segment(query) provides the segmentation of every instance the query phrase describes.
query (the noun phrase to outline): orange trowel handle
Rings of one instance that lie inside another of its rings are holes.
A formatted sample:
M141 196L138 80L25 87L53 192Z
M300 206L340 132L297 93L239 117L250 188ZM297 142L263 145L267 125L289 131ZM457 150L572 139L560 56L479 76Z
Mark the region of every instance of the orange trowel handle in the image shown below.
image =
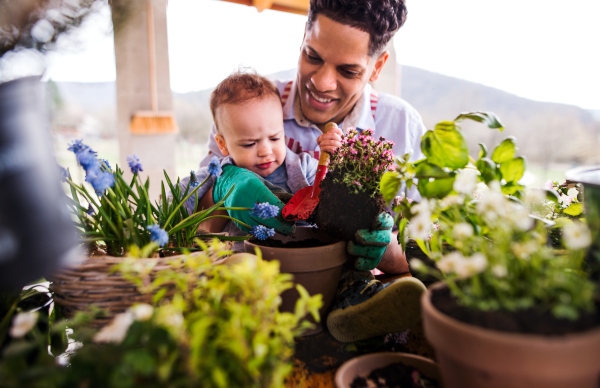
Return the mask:
M313 186L313 197L318 195L320 191L320 183L324 178L327 172L327 168L330 162L331 154L323 151L320 155L317 171L315 176L315 180ZM337 128L337 124L333 122L328 122L323 130L323 134L328 133L331 129Z

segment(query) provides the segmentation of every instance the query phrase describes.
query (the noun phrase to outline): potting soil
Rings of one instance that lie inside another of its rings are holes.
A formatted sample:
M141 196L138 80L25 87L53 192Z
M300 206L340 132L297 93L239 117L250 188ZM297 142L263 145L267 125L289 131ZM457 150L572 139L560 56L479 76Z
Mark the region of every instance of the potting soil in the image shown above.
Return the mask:
M321 192L319 198L319 203L314 215L314 220L318 227L326 231L330 234L346 241L353 240L357 230L364 229L371 229L373 222L379 214L385 211L386 207L385 199L379 194L372 198L368 193L361 192L354 194L341 180L344 172L328 172L325 178L321 183ZM333 182L337 178L339 182Z
M600 325L600 302L596 301L596 311L592 313L583 313L577 321L556 318L548 311L532 308L515 312L493 311L481 311L473 310L459 304L457 299L451 294L448 288L433 290L431 302L438 310L447 315L462 322L494 330L527 334L550 335L562 335L585 331Z
M279 248L303 248L324 246L331 244L326 242L322 242L315 238L311 239L307 239L296 241L290 241L285 243L279 240L270 239L264 240L260 240L253 238L248 241L256 245L268 247Z
M349 387L354 388L383 387L390 388L436 388L440 386L437 380L429 379L424 378L416 368L408 366L403 363L394 363L382 368L375 369L369 374L367 378L361 377L356 377ZM417 382L413 376L415 372L419 374L414 376L418 378Z

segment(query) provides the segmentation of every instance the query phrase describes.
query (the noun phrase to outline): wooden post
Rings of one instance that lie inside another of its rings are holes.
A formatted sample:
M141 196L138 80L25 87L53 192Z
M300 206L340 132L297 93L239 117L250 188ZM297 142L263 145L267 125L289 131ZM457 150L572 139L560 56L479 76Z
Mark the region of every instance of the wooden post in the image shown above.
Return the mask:
M172 111L172 97L170 84L167 35L166 0L112 0L113 23L119 23L119 28L114 32L117 81L117 104L119 155L119 167L131 176L126 160L127 155L137 154L143 165L142 179L150 178L150 192L151 200L157 199L160 192L161 182L164 178L163 169L175 180L175 133L135 135L130 132L130 124L134 111L150 111L156 103L159 110ZM154 28L156 86L150 82L151 64L149 60L148 28ZM153 27L148 25L148 1L152 3L154 23ZM156 99L152 101L152 87L156 88ZM126 15L119 14L124 9L128 10Z

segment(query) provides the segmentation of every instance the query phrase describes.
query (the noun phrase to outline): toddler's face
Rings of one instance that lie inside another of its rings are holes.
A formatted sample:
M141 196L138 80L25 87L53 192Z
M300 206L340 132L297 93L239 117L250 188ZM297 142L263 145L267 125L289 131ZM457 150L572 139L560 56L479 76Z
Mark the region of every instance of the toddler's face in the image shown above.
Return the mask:
M285 161L286 149L284 137L283 114L280 100L276 96L270 95L260 99L253 99L243 103L234 105L229 104L218 107L216 114L219 127L219 132L215 137L220 150L226 156L230 156L238 167L244 168L266 177L276 170Z

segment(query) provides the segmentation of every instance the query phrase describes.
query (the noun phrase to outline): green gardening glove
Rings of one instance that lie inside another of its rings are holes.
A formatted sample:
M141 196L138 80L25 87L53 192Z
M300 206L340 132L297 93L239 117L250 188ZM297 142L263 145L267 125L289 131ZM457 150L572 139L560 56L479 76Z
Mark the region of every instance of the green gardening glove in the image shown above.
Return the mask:
M268 228L274 228L277 232L288 235L295 231L295 223L286 221L281 217L281 209L285 206L261 181L254 173L248 170L231 165L227 165L222 167L222 173L216 180L213 190L213 199L216 203L223 199L232 187L234 187L233 191L227 198L224 203L224 207L238 207L251 208L257 203L262 203L267 202L278 207L279 211L276 217L264 219L250 215L250 211L246 210L228 210L229 216L242 222L252 227L263 225ZM249 233L250 229L244 225L236 222L237 226L245 232Z
M392 228L394 224L393 218L387 212L381 212L374 221L372 229L361 229L356 232L355 237L357 242L349 241L347 247L347 252L353 256L357 256L354 265L357 270L371 270L377 267L388 245L390 244L392 236Z

